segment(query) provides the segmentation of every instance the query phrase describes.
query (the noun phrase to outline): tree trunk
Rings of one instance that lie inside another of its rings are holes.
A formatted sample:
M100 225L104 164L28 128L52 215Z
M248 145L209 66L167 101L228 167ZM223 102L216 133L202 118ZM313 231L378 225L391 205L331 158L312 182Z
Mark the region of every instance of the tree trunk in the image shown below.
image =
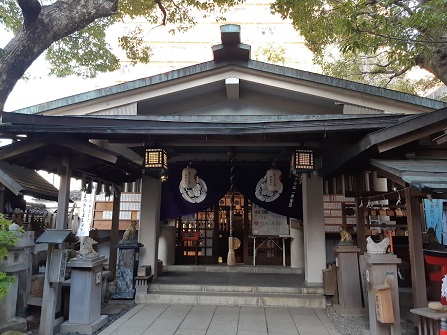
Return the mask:
M60 0L49 6L43 6L37 17L27 21L22 30L18 32L6 46L0 54L0 112L3 112L4 106L7 98L17 82L36 59L54 42L75 32L84 28L98 18L111 16L117 12L118 6L118 0L68 0L62 1Z
M433 51L433 49L428 49L429 51L416 57L416 64L420 67L428 71L434 75L446 85L447 85L447 44L443 44Z

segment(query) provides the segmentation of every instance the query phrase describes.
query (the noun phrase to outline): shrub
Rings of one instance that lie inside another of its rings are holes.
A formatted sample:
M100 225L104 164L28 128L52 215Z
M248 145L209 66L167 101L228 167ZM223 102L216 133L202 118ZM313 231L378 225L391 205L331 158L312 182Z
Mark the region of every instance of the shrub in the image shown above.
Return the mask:
M7 254L7 247L14 246L17 240L17 236L15 232L9 231L9 227L12 223L12 221L5 218L3 214L0 214L0 262ZM7 292L10 284L14 281L13 277L9 276L4 272L0 271L0 300Z

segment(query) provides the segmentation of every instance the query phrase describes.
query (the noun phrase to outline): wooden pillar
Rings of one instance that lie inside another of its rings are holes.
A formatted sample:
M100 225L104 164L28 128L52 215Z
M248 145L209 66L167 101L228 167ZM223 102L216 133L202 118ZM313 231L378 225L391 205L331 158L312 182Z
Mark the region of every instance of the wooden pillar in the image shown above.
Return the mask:
M359 253L362 254L366 252L366 241L365 228L364 209L363 207L359 207L361 200L360 198L356 198L356 227L357 245L360 250Z
M364 254L366 251L366 240L365 229L364 208L360 207L361 199L357 197L356 200L356 227L357 245L360 250L358 254ZM355 192L356 196L360 196L363 192L363 175L360 174L355 177Z
M419 198L412 196L411 190L408 186L405 190L405 199L407 211L408 238L409 240L409 249L411 268L412 289L413 303L413 308L421 308L427 306L426 281L425 278L422 233L422 227L421 202Z
M59 173L60 177L60 184L58 196L58 203L56 221L54 228L59 229L68 229L68 209L69 205L70 185L72 171L71 170L71 165L69 156L64 156L61 161L61 165Z
M111 230L110 248L109 257L109 264L110 276L109 280L114 280L116 276L117 256L117 249L116 247L119 242L119 223L120 203L120 199L121 193L119 189L118 191L116 185L113 197L112 221Z

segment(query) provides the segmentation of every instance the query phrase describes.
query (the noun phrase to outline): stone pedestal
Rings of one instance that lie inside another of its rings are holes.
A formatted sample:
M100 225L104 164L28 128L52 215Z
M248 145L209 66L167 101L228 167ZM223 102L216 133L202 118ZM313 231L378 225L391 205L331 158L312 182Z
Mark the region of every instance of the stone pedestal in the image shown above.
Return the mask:
M72 268L71 277L69 320L61 324L60 328L61 332L76 332L82 334L91 334L107 323L108 317L100 314L101 308L102 274L103 265L106 261L105 256L99 256L89 259L75 258L69 261L67 265Z
M336 259L337 271L337 277L339 297L339 305L334 305L338 313L342 315L359 315L366 314L366 310L363 308L361 294L360 276L358 260L358 252L361 250L356 246L343 246L339 245L334 247L334 251Z
M397 258L397 256L393 254L380 254L376 255L372 254L365 254L361 256L363 262L366 264L365 273L366 286L367 286L370 329L370 335L376 335L401 334L400 313L398 286L397 264L401 264L401 259ZM376 309L376 299L375 290L376 288L384 285L388 285L391 292L391 306L394 317L394 323L383 323L378 320Z
M128 243L126 244L118 244L118 265L116 277L117 283L116 292L112 293L111 299L135 299L135 277L137 277L138 266L139 260L139 252L143 244L139 243Z

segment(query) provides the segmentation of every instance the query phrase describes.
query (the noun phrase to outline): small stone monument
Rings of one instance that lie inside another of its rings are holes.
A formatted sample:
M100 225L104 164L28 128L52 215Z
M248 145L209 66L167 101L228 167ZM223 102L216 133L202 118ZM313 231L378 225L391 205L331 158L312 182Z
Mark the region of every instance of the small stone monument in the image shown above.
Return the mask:
M93 248L94 240L88 237L84 243L76 258L71 259L68 263L67 266L72 268L71 277L70 299L69 312L69 320L60 325L61 332L76 332L82 334L92 334L106 324L108 319L107 315L101 315L102 271L103 265L106 261L105 257L98 254Z
M124 233L123 237L117 246L118 250L117 284L116 291L112 294L111 299L134 299L136 290L135 287L135 277L137 277L139 253L139 249L144 245L137 241L137 230L136 228L137 222L132 220L129 228Z

